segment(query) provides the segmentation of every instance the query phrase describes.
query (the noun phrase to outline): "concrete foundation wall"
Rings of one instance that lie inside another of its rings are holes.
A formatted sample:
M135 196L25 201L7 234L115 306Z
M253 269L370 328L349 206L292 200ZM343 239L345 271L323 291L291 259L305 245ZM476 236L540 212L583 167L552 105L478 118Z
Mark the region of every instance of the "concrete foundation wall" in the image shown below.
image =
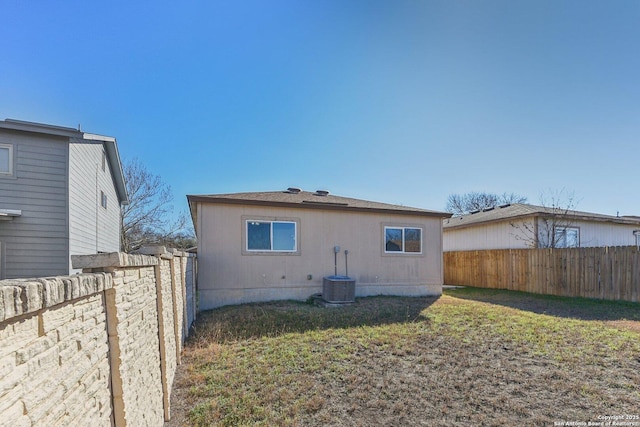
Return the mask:
M159 426L170 418L170 395L183 341L188 331L185 297L187 287L195 295L195 273L186 271L195 264L186 253L170 252L160 247L146 250L149 255L132 255L117 253L73 257L74 267L83 269L83 274L48 278L0 281L0 419L3 425L21 426L50 425ZM195 314L195 308L189 308L189 312Z

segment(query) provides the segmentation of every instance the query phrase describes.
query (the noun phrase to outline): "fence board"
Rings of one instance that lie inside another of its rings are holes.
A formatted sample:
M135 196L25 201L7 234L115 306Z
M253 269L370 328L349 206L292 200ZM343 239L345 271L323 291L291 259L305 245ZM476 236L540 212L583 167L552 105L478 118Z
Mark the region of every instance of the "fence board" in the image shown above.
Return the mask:
M640 253L636 246L620 247L550 249L516 249L444 252L444 276L445 284L515 290L544 294L640 302Z

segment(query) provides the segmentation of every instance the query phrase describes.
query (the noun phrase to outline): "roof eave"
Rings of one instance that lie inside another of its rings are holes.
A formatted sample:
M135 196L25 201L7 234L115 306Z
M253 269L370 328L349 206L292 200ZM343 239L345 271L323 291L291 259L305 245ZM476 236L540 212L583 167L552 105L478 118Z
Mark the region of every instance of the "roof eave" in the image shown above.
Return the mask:
M484 225L490 223L495 223L512 221L532 217L550 217L554 216L553 214L544 212L533 212L529 213L503 218L488 219L471 223L452 225L443 224L443 229L445 230L469 228L478 225ZM640 221L630 220L627 218L606 218L581 215L575 215L567 214L565 215L559 214L567 217L569 221L603 222L625 225L636 225L640 226Z
M6 119L0 122L0 128L3 129L52 135L66 137L76 137L82 134L82 133L75 129L71 128L25 121L6 118Z
M373 208L346 206L336 204L310 203L298 203L273 201L253 200L217 197L214 198L206 196L187 195L188 203L202 203L223 204L256 206L275 207L302 209L313 209L339 211L370 213L380 213L410 216L419 216L441 218L447 218L451 216L451 213L406 210L396 209Z
M128 205L130 201L129 200L122 165L117 146L117 142L114 140L113 142L107 141L105 143L106 152L109 159L110 165L116 165L112 168L112 172L121 205Z
M625 225L640 225L640 220L631 220L619 217L604 218L598 217L593 217L577 215L570 215L572 220L588 221L595 222L607 222ZM548 215L540 215L543 216L550 216Z
M192 204L192 200L189 198L193 196L191 196L187 195L187 199L189 208L190 215L192 220L193 227L196 234L196 240L198 236L197 217L197 209L195 204L196 202Z
M443 224L444 231L452 229L460 229L472 227L478 225L484 225L489 223L510 222L508 221L518 220L530 217L535 217L540 216L540 214L534 213L527 213L510 217L493 219L488 219L471 223L452 225ZM455 218L452 220L455 221Z

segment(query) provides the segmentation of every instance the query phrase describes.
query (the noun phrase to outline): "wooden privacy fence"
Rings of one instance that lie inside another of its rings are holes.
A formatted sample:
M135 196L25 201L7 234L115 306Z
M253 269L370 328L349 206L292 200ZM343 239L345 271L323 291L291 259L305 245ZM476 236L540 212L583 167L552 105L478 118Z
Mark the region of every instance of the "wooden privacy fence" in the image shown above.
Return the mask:
M511 249L444 252L444 280L446 285L463 285L476 287L514 290L542 294L640 302L640 253L635 246L621 247L574 248L562 249Z

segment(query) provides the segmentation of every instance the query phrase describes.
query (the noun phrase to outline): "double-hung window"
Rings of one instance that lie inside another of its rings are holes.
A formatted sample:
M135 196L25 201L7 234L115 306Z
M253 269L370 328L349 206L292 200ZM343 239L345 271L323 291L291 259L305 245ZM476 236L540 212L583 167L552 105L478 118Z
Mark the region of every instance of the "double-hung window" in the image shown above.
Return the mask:
M422 229L414 227L402 227L384 226L385 244L384 253L401 253L418 254L422 253Z
M0 176L5 175L3 176L8 176L13 175L13 145L0 143Z
M579 241L579 227L554 227L554 239L556 248L567 248L578 247L580 246Z
M293 221L275 221L253 220L246 220L246 250L250 252L297 252L297 223Z

